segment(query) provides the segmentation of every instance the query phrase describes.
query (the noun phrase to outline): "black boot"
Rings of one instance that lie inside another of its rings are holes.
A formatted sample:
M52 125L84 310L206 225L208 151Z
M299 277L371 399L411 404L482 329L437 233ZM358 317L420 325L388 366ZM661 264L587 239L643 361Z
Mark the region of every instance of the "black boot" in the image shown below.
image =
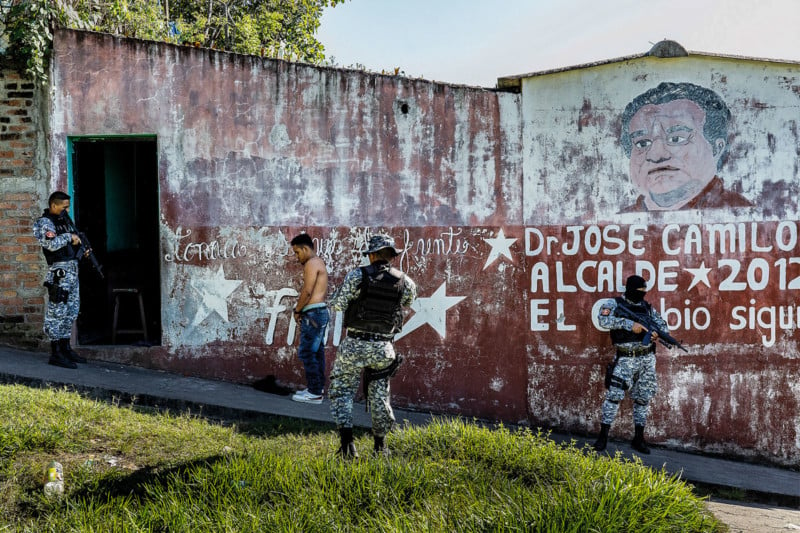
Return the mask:
M651 451L644 440L644 425L635 425L635 434L634 438L631 443L632 448L637 451L643 454L650 454Z
M594 450L598 452L601 452L605 450L607 446L608 435L610 428L610 424L601 424L601 430L600 434L595 442L593 446Z
M70 341L67 337L67 339L62 339L59 341L62 353L71 361L75 363L85 363L88 361L72 349L70 345Z
M356 459L359 457L353 441L353 428L339 428L340 438L341 445L337 453L341 458L348 460Z
M384 440L384 436L373 435L374 443L374 449L373 451L374 455L387 457L391 454Z
M48 362L52 365L72 369L77 369L77 365L73 362L69 360L62 350L60 341L51 341L51 356Z

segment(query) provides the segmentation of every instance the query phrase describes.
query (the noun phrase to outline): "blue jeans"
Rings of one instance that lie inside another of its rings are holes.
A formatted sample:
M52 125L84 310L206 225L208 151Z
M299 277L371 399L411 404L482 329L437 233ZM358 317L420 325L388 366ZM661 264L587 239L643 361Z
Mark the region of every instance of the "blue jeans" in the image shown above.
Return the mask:
M325 385L325 351L324 339L325 331L329 321L329 313L326 307L310 309L302 314L300 320L300 339L298 351L298 356L304 366L308 389L310 393L321 396Z

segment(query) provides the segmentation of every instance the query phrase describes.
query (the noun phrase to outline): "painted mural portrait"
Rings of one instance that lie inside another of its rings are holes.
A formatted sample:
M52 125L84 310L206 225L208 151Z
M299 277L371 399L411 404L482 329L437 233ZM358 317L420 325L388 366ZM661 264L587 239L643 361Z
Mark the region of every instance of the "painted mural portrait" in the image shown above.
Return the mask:
M718 175L728 149L728 131L731 114L727 106L717 93L707 88L686 82L680 83L664 82L634 98L626 107L622 116L621 144L630 160L630 177L639 194L635 204L622 208L621 213L753 206L752 202L736 192L725 189L723 179Z

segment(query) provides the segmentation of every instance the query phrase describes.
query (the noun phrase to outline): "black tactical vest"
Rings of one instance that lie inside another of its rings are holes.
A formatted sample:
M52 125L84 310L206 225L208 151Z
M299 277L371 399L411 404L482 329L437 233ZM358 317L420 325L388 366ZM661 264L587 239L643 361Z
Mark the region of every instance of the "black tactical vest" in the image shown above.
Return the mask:
M365 267L361 267L362 278L359 297L350 303L345 313L344 326L366 332L391 335L398 333L402 327L404 318L401 303L404 291L403 273L384 262L378 262Z
M611 339L614 344L620 344L624 343L637 342L641 343L647 333L645 330L637 334L627 330L617 329L612 329L610 332ZM645 313L649 316L651 312L651 306L648 302L644 301L639 305L630 303L625 299L621 297L616 297L615 300L618 307L623 307L635 313Z
M58 262L67 261L77 259L77 253L78 247L73 246L71 242L68 245L54 251L50 251L44 248L42 250L48 266ZM51 220L55 227L56 233L58 235L75 232L74 225L66 212L59 216L50 213L49 209L45 209L42 216Z

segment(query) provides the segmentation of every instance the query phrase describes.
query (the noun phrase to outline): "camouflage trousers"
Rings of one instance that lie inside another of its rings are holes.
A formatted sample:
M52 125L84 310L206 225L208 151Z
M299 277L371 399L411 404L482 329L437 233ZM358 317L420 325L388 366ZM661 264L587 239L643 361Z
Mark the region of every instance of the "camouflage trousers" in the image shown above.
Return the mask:
M601 420L603 424L611 425L616 417L619 407L619 403L624 399L625 391L629 391L630 396L634 403L633 408L633 415L634 425L644 426L646 422L649 403L657 392L656 361L655 353L639 357L618 357L613 375L612 383L607 392L605 400L602 406L602 415ZM624 384L624 389L619 385Z
M54 283L57 271L63 270L64 275L59 281L58 285L66 296L65 301L52 301L49 295L45 313L43 331L51 341L70 338L73 323L77 319L80 306L78 267L78 261L57 262L50 266L44 282Z
M331 402L331 411L334 421L339 428L353 427L353 404L360 382L362 369L366 367L378 370L388 367L395 358L394 346L388 341L365 341L346 337L339 347L330 377L329 398ZM369 401L373 434L377 436L384 436L392 429L395 419L390 403L389 378L373 380L366 391Z

